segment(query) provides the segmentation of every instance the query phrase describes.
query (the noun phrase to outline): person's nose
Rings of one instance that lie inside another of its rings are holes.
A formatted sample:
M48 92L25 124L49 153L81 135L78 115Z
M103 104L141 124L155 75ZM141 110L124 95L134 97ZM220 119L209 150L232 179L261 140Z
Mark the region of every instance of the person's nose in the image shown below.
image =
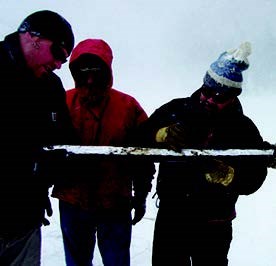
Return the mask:
M55 60L55 69L61 69L62 63L63 62L59 60Z
M207 98L207 102L210 104L215 104L215 101L214 101L212 96Z
M94 81L94 79L93 74L88 74L87 78L87 82L88 84L92 84Z

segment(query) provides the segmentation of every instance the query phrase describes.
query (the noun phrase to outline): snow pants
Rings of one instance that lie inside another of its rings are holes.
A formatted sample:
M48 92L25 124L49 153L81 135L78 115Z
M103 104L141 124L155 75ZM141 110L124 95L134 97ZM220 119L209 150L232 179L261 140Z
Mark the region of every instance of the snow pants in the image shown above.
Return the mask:
M21 237L8 240L0 237L0 265L3 266L31 266L29 265L35 266L39 266L41 258L41 228L36 228L31 230L27 233Z
M60 221L63 238L65 257L67 266L92 266L95 246L97 242L104 266L130 266L130 252L131 232L132 228L131 221L131 213L127 213L124 218L120 216L119 220L100 217L90 212L81 209L73 205L60 200L59 203L60 217Z
M195 217L191 218L180 208L166 206L162 206L162 201L161 203L159 208L155 224L153 245L152 258L152 266L172 265L177 266L228 266L228 261L227 256L232 238L232 221L211 223L203 221L198 221Z

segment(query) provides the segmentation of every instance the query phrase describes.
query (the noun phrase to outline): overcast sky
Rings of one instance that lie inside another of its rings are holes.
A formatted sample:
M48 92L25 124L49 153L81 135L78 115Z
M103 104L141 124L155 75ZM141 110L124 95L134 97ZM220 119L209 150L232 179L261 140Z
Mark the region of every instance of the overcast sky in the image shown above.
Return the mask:
M114 78L114 88L125 92L135 97L145 109L149 115L162 104L173 98L188 96L202 84L203 77L210 64L225 50L238 47L241 42L250 41L252 45L252 53L249 58L250 66L244 73L243 93L240 97L246 114L256 123L264 139L276 143L276 128L275 123L276 103L276 4L275 0L131 0L51 0L47 1L33 0L0 0L1 13L0 20L0 40L8 33L15 31L23 19L32 12L43 9L49 9L57 12L64 16L71 24L75 34L76 44L86 38L102 38L111 46L114 56L113 66ZM275 170L271 170L267 182L260 192L253 196L248 198L248 203L241 212L239 221L245 220L238 227L235 241L244 236L248 241L240 247L240 253L247 252L244 256L244 263L235 266L245 265L251 252L256 266L273 266L275 261L272 257L275 252L274 240L276 223L275 218L275 197L276 191L269 191L274 187L269 183L276 179ZM57 73L61 78L66 89L74 86L67 63ZM256 214L253 218L255 223L247 228L247 224L254 214L250 199L255 199ZM230 254L234 262L240 258L239 247L234 242L236 249ZM260 250L260 245L265 256L259 255L260 264L253 255ZM256 243L256 249L250 249L250 245L261 239L260 243ZM262 257L267 257L266 262L262 263ZM262 223L255 218L263 218ZM264 228L268 230L267 234L264 233Z
M87 38L101 38L108 42L113 50L114 56L113 66L114 76L114 87L135 96L149 114L160 105L172 98L187 96L201 85L203 76L211 63L225 50L238 47L241 42L249 40L252 44L252 54L249 58L251 64L249 68L244 74L244 92L242 97L253 95L266 94L274 92L276 85L276 0L268 0L170 0L83 0L79 1L65 0L53 0L47 1L31 0L0 0L1 8L0 24L2 37L6 34L15 30L22 20L32 12L42 9L49 9L59 12L71 23L75 34L76 43ZM68 69L68 63L58 72L67 90L74 85Z

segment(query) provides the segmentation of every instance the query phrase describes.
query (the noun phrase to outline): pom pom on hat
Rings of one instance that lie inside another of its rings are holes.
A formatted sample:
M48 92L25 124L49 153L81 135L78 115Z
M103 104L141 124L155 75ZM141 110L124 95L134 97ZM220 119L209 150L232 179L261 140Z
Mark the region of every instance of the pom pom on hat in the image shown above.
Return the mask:
M209 69L206 73L204 77L204 85L219 90L228 90L230 89L235 90L239 93L241 92L243 79L242 75L242 71L246 70L249 66L249 62L247 57L251 54L251 44L248 42L244 42L236 49L229 50L222 53L216 61L212 63Z

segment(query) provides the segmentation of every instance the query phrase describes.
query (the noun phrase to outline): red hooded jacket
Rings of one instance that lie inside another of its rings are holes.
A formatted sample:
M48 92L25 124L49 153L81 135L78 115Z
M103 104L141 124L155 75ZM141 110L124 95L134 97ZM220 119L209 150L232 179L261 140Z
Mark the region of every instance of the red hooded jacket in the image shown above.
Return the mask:
M103 40L95 39L88 39L79 43L72 52L70 60L70 66L81 55L85 53L96 55L101 58L110 69L110 74L109 87L106 92L104 100L97 104L91 106L82 104L82 93L79 87L67 91L67 102L75 128L76 128L82 140L82 145L101 145L124 146L129 132L137 127L142 122L147 119L147 115L138 102L133 97L112 88L113 79L112 74L112 60L113 58L111 48ZM105 161L95 163L96 171L89 173L89 179L80 177L78 179L78 183L73 186L55 186L53 192L53 196L67 202L89 210L122 208L129 205L130 199L132 195L132 178L126 168L125 162ZM145 180L145 184L149 182L149 179ZM150 187L146 184L145 187Z

